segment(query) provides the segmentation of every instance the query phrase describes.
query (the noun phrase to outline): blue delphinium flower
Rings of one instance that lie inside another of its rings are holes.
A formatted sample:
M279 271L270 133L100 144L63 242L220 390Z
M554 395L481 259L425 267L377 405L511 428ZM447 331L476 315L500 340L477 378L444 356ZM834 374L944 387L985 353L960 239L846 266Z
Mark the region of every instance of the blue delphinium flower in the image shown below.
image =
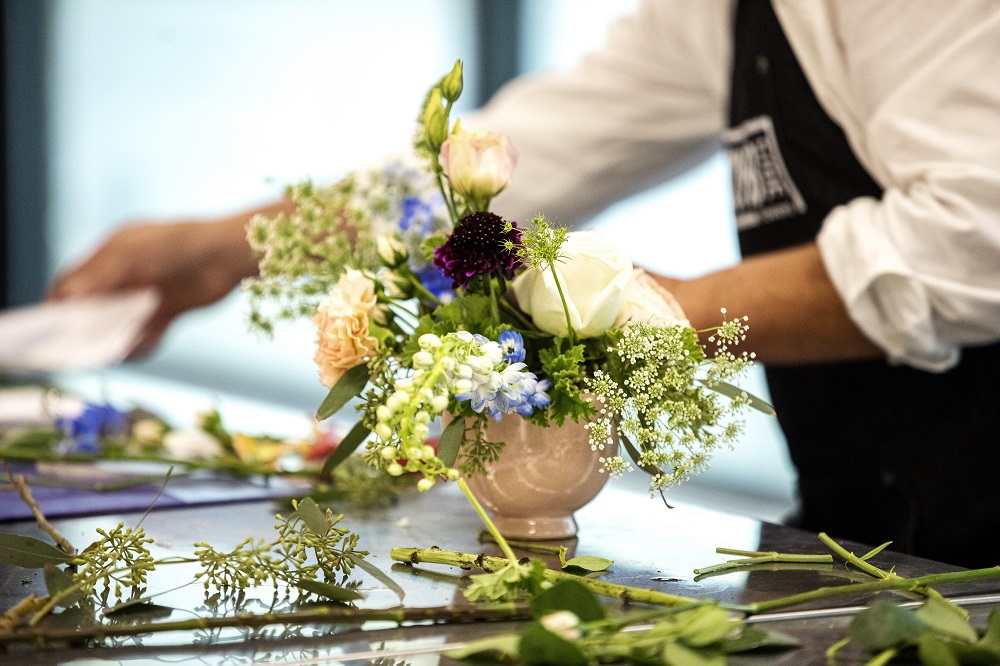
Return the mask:
M522 337L518 332L511 330L503 330L499 336L499 344L505 360L509 363L519 363L524 361L525 357L525 351Z
M128 414L107 404L86 404L81 413L74 417L60 417L56 419L56 425L65 435L57 448L59 453L96 454L100 452L100 437L105 436L124 436L128 430Z

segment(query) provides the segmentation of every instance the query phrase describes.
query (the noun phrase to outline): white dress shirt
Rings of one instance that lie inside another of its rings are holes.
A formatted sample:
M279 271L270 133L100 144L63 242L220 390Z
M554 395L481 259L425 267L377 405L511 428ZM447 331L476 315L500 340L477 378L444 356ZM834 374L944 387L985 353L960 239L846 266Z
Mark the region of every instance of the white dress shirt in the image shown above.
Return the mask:
M957 363L961 347L1000 341L1000 2L993 0L914 1L910 0L774 0L777 15L821 105L843 130L862 164L885 190L882 199L861 197L830 211L816 240L831 278L857 325L896 362L940 372ZM511 186L496 201L495 210L514 219L528 219L540 212L558 223L575 225L622 198L664 180L716 148L719 134L726 126L731 63L733 3L719 0L647 0L636 13L613 26L607 44L569 71L523 77L504 88L470 124L510 135L522 157Z

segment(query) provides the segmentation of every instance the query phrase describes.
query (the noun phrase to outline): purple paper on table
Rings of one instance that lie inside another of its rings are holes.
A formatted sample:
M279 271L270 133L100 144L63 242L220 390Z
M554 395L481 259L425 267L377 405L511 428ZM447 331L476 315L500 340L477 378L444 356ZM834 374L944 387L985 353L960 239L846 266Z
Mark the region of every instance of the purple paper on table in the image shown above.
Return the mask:
M171 478L160 493L162 483L142 483L112 490L99 490L31 484L32 495L46 517L54 518L144 511L152 506L156 509L198 505L250 501L307 494L308 490L284 478L241 478L202 473ZM32 519L31 510L21 499L16 491L0 491L0 521L10 521ZM14 468L15 473L32 474L32 466L19 466Z

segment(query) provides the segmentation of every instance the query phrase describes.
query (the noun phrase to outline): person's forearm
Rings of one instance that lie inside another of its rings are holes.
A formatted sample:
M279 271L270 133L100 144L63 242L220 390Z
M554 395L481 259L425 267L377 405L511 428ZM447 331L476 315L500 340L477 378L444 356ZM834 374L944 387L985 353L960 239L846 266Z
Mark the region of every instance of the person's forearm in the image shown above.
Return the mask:
M843 303L828 276L815 242L798 247L748 258L736 266L689 280L676 280L659 276L658 280L675 295L695 328L700 330L720 325L722 319L721 308L727 308L726 318L749 316L749 330L743 348L756 353L757 359L766 364L795 364L875 358L884 356L883 351L868 340L849 317Z
M242 212L214 223L214 232L217 237L216 249L226 254L225 258L233 272L234 281L258 275L258 264L246 239L248 222L256 215L261 214L271 217L283 212L290 213L294 210L293 204L287 198L276 202Z

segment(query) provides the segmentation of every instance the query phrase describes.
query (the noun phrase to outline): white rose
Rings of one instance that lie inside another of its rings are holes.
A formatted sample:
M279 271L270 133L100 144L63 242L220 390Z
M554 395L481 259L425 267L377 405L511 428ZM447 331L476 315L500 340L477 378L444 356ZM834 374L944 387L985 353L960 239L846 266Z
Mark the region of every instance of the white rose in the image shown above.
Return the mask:
M624 292L632 277L633 266L627 254L609 245L597 231L569 232L561 250L564 259L555 264L555 271L565 297L571 325L579 338L592 338L602 334L614 326L622 301ZM566 315L550 268L530 267L514 280L512 288L519 305L542 331L564 337L568 335Z
M184 430L182 431L172 431L166 434L163 439L163 446L170 458L181 460L188 460L202 458L213 458L222 455L223 451L221 444L217 439L202 430Z
M642 269L636 268L625 290L619 311L613 327L622 329L630 323L641 323L653 326L670 326L676 324L687 326L689 322L681 307L672 294Z

